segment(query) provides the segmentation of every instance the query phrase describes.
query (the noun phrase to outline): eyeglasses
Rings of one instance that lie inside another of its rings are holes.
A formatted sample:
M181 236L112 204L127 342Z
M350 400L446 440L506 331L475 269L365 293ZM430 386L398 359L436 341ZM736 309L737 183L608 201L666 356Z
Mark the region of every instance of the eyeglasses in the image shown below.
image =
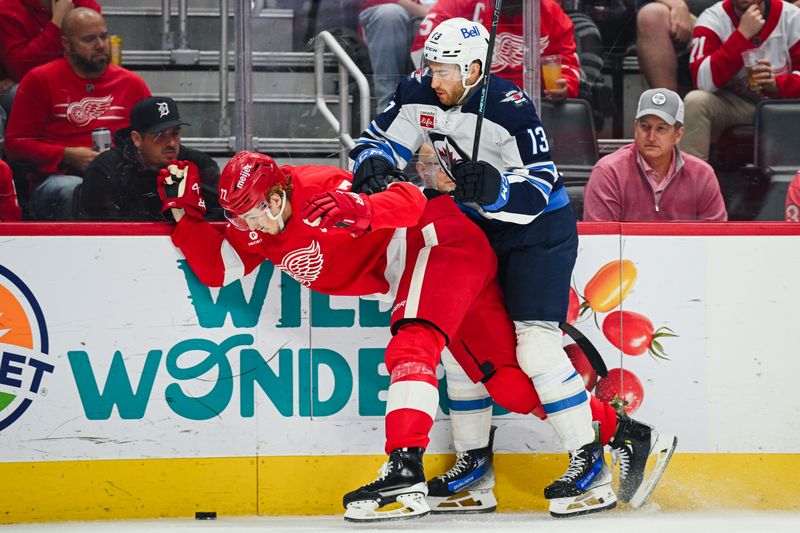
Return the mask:
M181 132L180 128L171 128L166 130L152 134L153 135L152 142L155 144L164 144L167 140L176 139L180 142Z

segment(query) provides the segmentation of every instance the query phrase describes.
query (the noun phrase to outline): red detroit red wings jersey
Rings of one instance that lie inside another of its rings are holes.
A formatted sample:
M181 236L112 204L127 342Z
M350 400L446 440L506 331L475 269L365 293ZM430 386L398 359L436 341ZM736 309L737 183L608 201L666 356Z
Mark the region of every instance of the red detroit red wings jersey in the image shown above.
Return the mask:
M698 19L694 28L690 58L690 67L696 88L712 92L724 87L747 98L754 98L753 93L749 91L741 53L751 48L761 48L774 70L780 96L786 98L800 98L800 75L796 72L800 65L800 8L780 0L766 0L765 4L768 8L765 25L759 33L749 41L737 29L740 22L734 11L732 0L724 0L706 9Z
M425 205L425 197L417 187L408 183L393 184L386 191L367 197L373 208L371 231L358 238L353 238L346 229L335 228L325 231L304 222L300 214L306 201L316 194L337 190L350 191L352 176L349 172L333 167L321 166L285 166L280 169L290 175L293 188L290 199L292 214L281 234L270 235L255 231L241 231L229 225L224 236L206 224L184 217L173 232L173 242L182 250L194 272L206 285L219 286L253 270L266 258L303 285L326 294L337 295L367 295L388 293L393 272L387 272L390 255L402 269L402 258L392 255L401 252L405 242L404 228L418 223Z
M571 20L554 0L541 0L540 49L541 55L560 55L562 64L562 76L567 82L567 96L572 99L578 95L580 72L574 36L574 27ZM524 57L523 16L521 12L513 15L501 14L499 21L491 68L491 72L511 81L519 87L523 86L523 61ZM412 55L417 65L421 64L422 50L425 41L436 26L447 19L458 17L480 22L488 29L491 28L494 1L486 0L439 0L429 12L423 22L412 46Z
M32 70L25 76L19 86L14 103L14 112L9 120L5 148L11 159L34 161L40 174L53 174L65 170L59 168L64 147L92 147L91 131L97 128L107 128L112 132L129 125L130 108L151 94L144 81L137 75L116 65L110 64L99 78L82 78L73 71L65 58L60 58Z

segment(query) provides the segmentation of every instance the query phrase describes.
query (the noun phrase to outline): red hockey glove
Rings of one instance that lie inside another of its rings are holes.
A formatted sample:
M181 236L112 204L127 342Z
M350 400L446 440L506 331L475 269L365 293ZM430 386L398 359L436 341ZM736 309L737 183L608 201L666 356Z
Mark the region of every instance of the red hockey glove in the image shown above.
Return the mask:
M203 220L206 210L206 206L201 194L199 173L196 165L188 161L171 161L166 168L160 170L158 177L158 191L162 201L162 210L168 219L174 220L170 209L183 209L188 216L196 219Z
M322 193L310 198L302 208L302 218L307 224L325 229L336 227L347 228L353 237L358 237L369 231L372 217L372 207L367 195L336 190L338 191Z

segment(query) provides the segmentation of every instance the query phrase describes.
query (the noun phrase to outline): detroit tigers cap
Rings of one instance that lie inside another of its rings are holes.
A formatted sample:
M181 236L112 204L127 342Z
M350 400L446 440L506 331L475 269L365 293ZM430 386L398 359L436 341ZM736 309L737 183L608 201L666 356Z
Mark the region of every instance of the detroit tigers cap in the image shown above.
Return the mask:
M635 118L635 120L647 115L653 115L659 117L667 123L673 125L677 122L684 123L684 105L679 95L671 90L665 89L657 88L644 91L640 97Z
M141 133L151 133L160 132L173 127L190 124L181 120L177 105L173 99L168 97L161 97L151 96L142 100L135 104L130 113L130 126L132 130Z

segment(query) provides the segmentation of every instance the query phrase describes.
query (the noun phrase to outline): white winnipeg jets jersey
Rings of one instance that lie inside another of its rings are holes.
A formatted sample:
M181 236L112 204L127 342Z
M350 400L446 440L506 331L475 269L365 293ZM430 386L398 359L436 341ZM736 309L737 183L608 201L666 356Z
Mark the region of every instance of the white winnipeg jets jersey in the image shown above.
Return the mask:
M492 76L489 84L478 157L500 170L503 176L500 194L496 202L490 205L461 205L468 214L499 222L528 224L542 213L563 207L570 202L559 173L551 159L547 137L530 99L512 82ZM386 109L372 121L368 129L362 133L350 155L351 161L356 162L360 153L374 147L392 159L398 168L404 168L418 148L426 141L433 146L443 169L452 176L451 170L458 161L471 160L481 91L477 91L461 106L443 107L431 85L431 78L415 72L398 85L396 92Z

